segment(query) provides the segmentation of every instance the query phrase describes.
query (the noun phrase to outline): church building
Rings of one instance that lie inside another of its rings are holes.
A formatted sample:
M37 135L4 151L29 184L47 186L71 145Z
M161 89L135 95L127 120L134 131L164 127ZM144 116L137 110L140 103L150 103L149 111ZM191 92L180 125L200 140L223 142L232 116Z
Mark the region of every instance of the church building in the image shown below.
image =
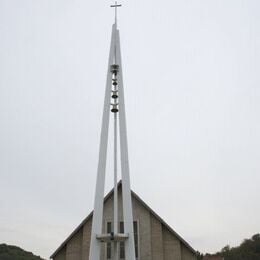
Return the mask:
M131 193L132 197L133 221L135 248L135 255L137 260L193 260L197 259L195 250L148 206L137 194L132 191ZM72 233L58 248L50 257L54 260L87 260L89 255L91 228L93 212L92 211ZM107 233L111 232L113 223L113 190L107 194L104 200L104 204L102 232ZM123 233L123 221L122 198L122 186L120 181L118 188L118 214L119 231ZM102 243L101 256L100 260L111 260L111 252L112 250L111 243ZM125 259L124 252L124 242L120 242L119 254L118 259L121 260Z
M179 235L166 223L142 200L130 189L130 173L129 168L127 135L122 66L119 29L117 23L117 8L122 5L116 3L110 7L115 8L115 21L112 27L111 41L108 64L101 132L95 196L94 209L50 257L54 260L196 260L196 251ZM109 126L111 126L113 133L114 189L104 197ZM112 124L108 124L111 116L113 120ZM120 159L121 168L119 171L119 160ZM121 178L117 174L121 172ZM122 179L119 183L118 179Z

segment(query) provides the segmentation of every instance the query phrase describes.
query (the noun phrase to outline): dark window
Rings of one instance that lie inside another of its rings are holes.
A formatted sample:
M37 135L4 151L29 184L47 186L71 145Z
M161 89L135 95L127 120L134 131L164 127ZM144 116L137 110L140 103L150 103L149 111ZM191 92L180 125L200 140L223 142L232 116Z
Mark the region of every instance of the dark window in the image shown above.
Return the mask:
M135 250L135 255L137 259L138 257L138 225L137 221L135 221L133 222L134 228L134 236Z
M106 251L107 255L107 259L111 259L111 250L112 252L111 248L112 246L110 241L109 243L107 243ZM112 231L112 224L111 222L107 222L107 233L111 233Z
M134 221L133 223L134 235L135 251L135 255L137 259L138 257L138 225L137 221ZM120 242L120 259L124 259L125 257L125 253L124 242ZM124 233L124 223L122 222L120 222L119 231L120 233Z
M120 249L119 251L120 259L124 259L125 257L124 242L120 242ZM124 233L124 223L122 222L120 222L119 231L120 233Z

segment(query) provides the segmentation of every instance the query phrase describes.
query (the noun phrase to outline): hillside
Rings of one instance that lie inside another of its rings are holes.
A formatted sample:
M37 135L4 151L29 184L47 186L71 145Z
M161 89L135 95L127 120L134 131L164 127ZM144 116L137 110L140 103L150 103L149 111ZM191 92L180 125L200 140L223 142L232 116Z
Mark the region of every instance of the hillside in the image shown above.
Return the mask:
M22 249L16 246L8 245L4 244L0 244L0 260L43 260L41 257L37 256L36 257L33 253L25 251Z
M228 245L224 247L221 251L213 255L207 254L204 257L204 259L211 259L208 257L213 256L219 256L224 257L225 260L260 260L260 234L255 234L249 239L244 239L244 240L239 246L235 247L231 247Z

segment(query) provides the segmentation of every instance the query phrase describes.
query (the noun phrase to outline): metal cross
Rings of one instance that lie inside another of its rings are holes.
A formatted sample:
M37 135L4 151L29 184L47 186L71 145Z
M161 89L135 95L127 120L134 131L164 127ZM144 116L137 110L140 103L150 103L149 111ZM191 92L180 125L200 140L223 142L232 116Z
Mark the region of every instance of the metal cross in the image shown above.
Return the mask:
M117 23L117 8L123 6L121 4L117 4L117 2L116 0L114 5L111 5L109 6L115 8L115 23Z

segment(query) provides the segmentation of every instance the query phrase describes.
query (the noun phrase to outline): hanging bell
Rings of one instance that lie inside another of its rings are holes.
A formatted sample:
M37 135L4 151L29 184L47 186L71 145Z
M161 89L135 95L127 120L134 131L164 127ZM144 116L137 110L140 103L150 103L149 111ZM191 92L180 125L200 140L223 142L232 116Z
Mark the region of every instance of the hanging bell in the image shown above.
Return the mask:
M118 97L118 91L116 90L117 91L112 91L112 96L110 96L114 99L117 99Z
M111 104L112 106L111 112L116 113L118 112L118 108L117 105L119 104Z
M112 65L111 66L111 72L116 75L117 75L117 73L119 69L119 65L115 64L114 64Z

